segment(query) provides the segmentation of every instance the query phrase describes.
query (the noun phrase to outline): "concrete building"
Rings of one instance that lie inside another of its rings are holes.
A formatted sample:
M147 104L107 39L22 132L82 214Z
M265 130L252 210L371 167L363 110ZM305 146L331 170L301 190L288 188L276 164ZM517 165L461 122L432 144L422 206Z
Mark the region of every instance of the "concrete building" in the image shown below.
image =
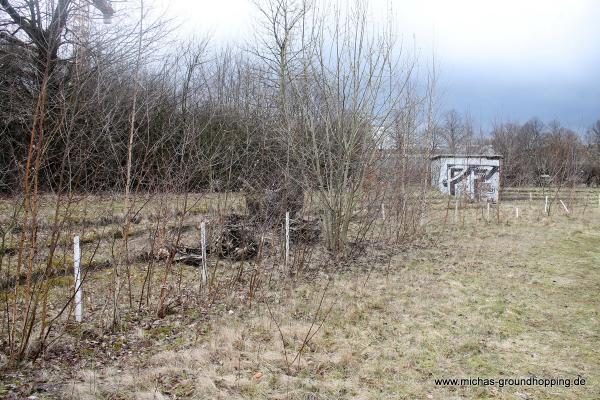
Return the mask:
M436 187L443 193L454 196L463 196L475 201L486 201L497 202L499 198L500 182L500 171L502 155L481 155L438 155L431 158L431 172L432 186Z

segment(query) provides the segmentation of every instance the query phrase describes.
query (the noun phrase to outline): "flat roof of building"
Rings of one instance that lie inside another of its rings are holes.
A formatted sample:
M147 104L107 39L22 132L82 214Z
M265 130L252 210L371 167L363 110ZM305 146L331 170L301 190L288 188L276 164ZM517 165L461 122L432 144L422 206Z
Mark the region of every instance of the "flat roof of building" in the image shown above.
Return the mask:
M431 157L431 161L432 160L443 158L475 158L496 159L503 159L503 155L495 155L475 154L439 154L441 155L436 155Z

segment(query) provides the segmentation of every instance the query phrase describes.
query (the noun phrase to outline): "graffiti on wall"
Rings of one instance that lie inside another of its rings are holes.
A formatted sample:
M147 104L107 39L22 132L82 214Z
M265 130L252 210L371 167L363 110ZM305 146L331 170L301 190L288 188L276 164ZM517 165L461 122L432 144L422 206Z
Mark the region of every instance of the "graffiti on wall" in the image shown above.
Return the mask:
M496 188L490 181L493 175L499 171L498 166L484 165L466 165L448 164L448 178L443 181L444 186L449 186L449 194L454 196L461 195L466 193L473 194L476 200L480 200L495 197L496 192Z
M454 196L464 196L476 201L497 201L499 194L499 178L500 164L499 159L491 159L484 157L448 157L438 157L432 160L433 185L438 187L444 193Z

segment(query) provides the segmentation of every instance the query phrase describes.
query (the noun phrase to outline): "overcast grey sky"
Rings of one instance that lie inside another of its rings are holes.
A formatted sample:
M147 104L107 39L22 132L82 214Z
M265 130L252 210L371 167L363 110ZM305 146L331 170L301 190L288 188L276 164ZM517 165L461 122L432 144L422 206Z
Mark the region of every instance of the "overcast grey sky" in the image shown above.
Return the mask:
M440 85L443 108L455 108L462 112L468 111L487 131L494 121L524 121L535 115L545 121L558 118L564 125L581 132L600 116L600 0L370 0L373 21L384 21L391 7L393 11L395 28L405 40L415 41L422 54L435 53L440 72ZM211 35L214 43L240 42L250 36L256 12L252 0L157 0L160 7L165 7L167 16L176 18L184 34Z

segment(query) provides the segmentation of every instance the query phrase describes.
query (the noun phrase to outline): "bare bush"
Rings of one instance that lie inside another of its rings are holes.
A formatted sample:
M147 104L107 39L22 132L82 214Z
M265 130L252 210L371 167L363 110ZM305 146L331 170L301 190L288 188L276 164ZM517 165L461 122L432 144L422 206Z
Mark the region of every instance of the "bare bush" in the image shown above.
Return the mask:
M117 11L98 1L90 11L84 1L1 1L0 63L6 73L0 78L2 129L0 158L1 190L9 195L0 225L3 325L0 333L6 352L15 363L40 356L48 347L58 344L69 327L75 289L72 284L72 235L79 234L83 253L84 283L89 289L95 327L109 333L128 328L128 316L162 318L185 307L209 308L215 303L237 298L241 291L249 304L261 297L260 289L275 287L302 273L341 267L337 261L358 259L371 240L412 238L422 227L426 212L427 163L432 147L435 123L434 76L429 76L426 85L419 83L416 55L402 50L389 28L371 31L363 3L328 13L305 1L273 0L258 3L264 19L257 41L241 49L210 50L207 40L171 44L167 24L149 19L143 2L129 2ZM199 224L209 227L209 280L203 285L192 268L207 262L198 256ZM287 212L291 218L291 254L285 254L283 223ZM113 26L100 26L89 19L90 14L114 18Z

